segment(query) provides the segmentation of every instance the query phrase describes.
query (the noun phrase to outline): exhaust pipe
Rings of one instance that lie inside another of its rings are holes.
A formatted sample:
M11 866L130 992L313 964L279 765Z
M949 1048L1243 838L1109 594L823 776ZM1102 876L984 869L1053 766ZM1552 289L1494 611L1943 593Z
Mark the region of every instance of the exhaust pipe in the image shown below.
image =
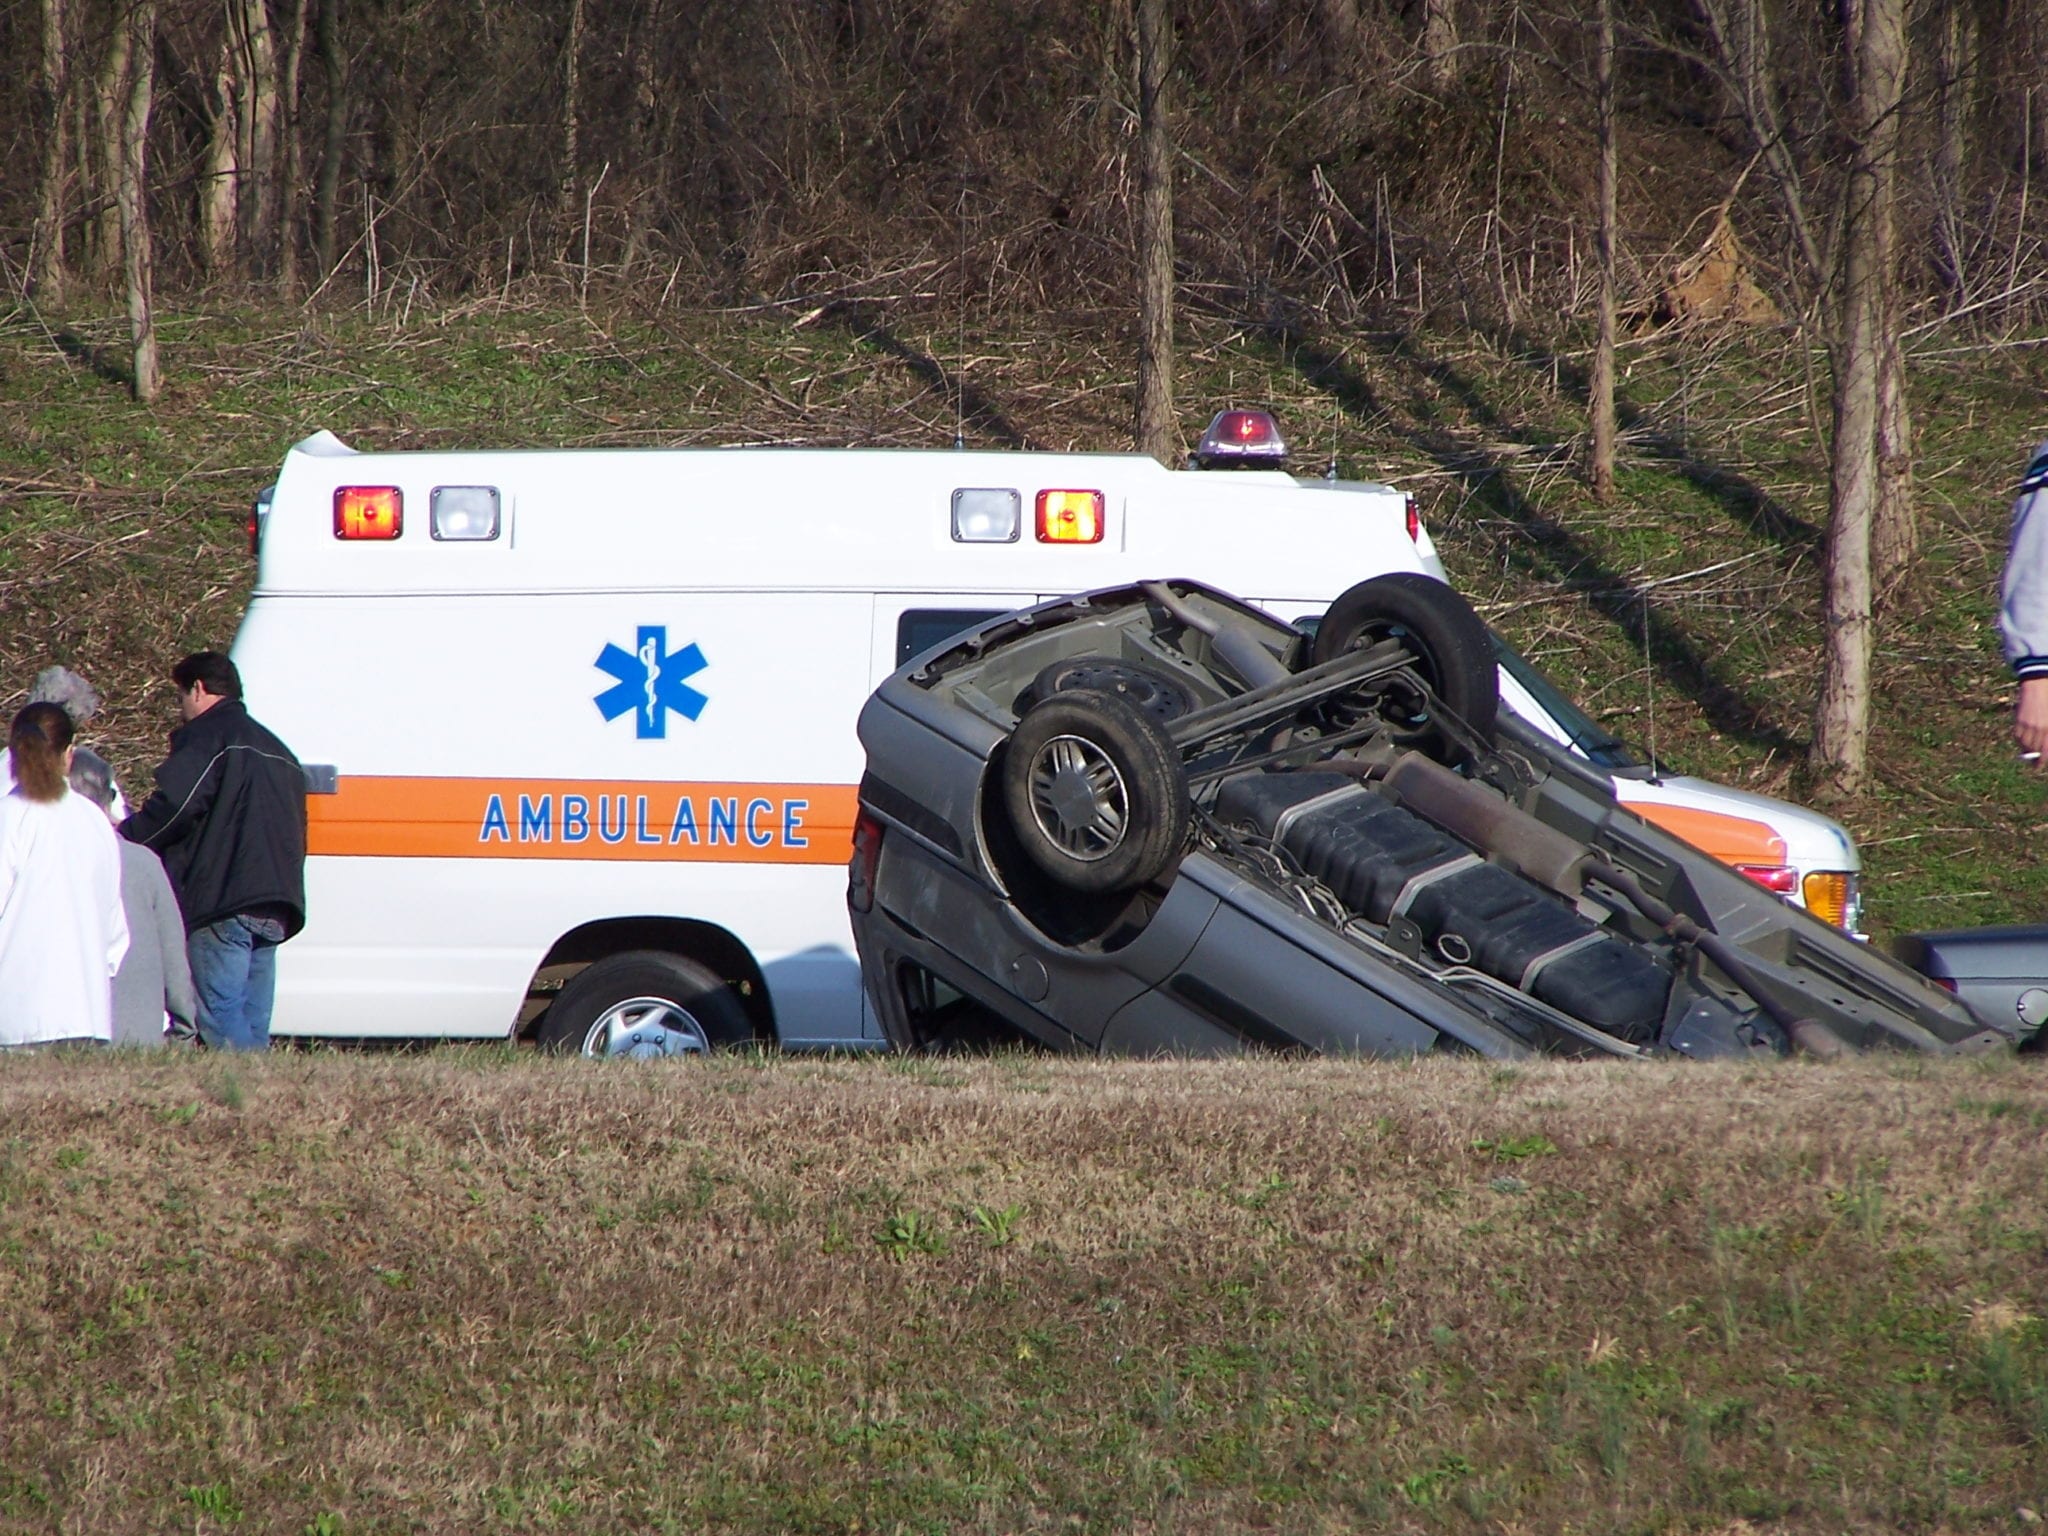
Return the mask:
M1403 805L1554 892L1576 901L1583 890L1587 868L1596 858L1591 848L1545 825L1491 789L1460 776L1418 752L1406 752L1396 759L1384 779Z
M1748 994L1796 1048L1823 1060L1850 1054L1850 1044L1822 1020L1795 1013L1773 994L1749 959L1722 936L1655 898L1634 878L1588 846L1550 828L1495 791L1460 776L1419 753L1409 752L1396 759L1384 778L1404 806L1571 901L1579 899L1589 874L1622 895L1644 916L1680 942L1693 945Z

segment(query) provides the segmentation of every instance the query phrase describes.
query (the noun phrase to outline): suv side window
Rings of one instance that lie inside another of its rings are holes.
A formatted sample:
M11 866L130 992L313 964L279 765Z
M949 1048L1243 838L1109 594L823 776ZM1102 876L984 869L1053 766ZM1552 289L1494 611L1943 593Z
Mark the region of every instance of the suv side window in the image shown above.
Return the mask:
M900 667L917 654L1000 615L1008 609L942 609L906 609L899 618L896 635L895 665Z

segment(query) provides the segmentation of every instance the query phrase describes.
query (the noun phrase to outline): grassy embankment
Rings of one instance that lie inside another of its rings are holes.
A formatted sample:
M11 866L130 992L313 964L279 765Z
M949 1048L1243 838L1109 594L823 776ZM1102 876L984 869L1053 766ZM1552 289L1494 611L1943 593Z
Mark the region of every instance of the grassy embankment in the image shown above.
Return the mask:
M153 411L129 403L118 379L120 323L15 313L0 322L0 609L0 689L17 687L52 657L83 666L111 697L99 735L133 783L145 782L170 713L164 668L178 651L231 637L251 578L242 528L247 503L295 439L322 425L365 447L810 442L940 446L951 441L963 402L969 441L1098 449L1127 441L1128 351L1072 316L1031 331L971 330L962 392L957 317L923 317L898 328L774 306L708 318L638 308L602 315L486 301L455 308L170 313L162 317L167 393ZM1519 335L1388 331L1285 337L1196 315L1184 327L1181 396L1190 437L1218 401L1272 400L1313 468L1335 448L1351 475L1381 475L1417 489L1454 577L1495 622L1615 730L1687 770L1794 797L1816 674L1819 530L1825 522L1824 371L1777 332L1646 336L1625 348L1623 501L1598 509L1572 479L1570 457L1584 430L1582 355L1552 354ZM2041 780L2020 769L2005 731L2008 687L1990 625L2009 491L2029 443L2048 434L2048 349L1955 350L1967 337L1919 336L1914 391L1923 554L1886 619L1880 648L1871 794L1838 812L1863 843L1870 875L1870 927L1878 933L2048 916L2048 864L2030 855L2042 834Z
M2031 1063L1894 1060L1724 1068L1458 1064L749 1061L611 1068L478 1051L425 1057L0 1059L0 1522L16 1531L963 1530L1684 1530L2005 1529L2048 1504L2048 1082Z

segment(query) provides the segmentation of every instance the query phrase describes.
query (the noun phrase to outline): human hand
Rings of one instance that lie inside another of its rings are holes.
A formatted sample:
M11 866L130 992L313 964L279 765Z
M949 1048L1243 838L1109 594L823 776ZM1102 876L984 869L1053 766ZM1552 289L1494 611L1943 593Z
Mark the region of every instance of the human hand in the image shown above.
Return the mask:
M2021 680L2016 704L2013 731L2022 753L2038 760L2043 753L2048 751L2048 676L2034 676Z

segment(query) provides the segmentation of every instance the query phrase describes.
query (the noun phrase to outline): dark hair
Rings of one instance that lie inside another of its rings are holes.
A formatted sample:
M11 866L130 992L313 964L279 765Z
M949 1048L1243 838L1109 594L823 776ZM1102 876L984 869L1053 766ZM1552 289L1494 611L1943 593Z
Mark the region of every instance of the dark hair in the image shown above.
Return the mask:
M106 811L111 811L115 803L115 790L112 767L105 759L88 747L75 747L68 777L71 788Z
M241 699L242 691L238 670L227 654L208 650L188 655L176 664L172 671L172 677L180 693L189 692L195 683L203 683L208 693L224 699Z
M14 717L10 727L8 744L16 782L26 798L43 803L61 801L66 791L64 754L74 741L75 729L68 714L61 706L45 701L24 706Z

